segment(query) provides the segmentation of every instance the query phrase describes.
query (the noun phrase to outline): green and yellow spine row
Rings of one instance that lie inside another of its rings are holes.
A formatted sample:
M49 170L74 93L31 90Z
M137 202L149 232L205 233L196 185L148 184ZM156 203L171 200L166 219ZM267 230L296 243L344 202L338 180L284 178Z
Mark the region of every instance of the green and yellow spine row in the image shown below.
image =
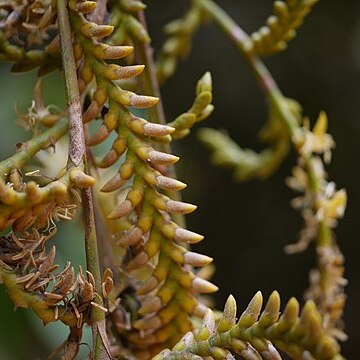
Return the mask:
M179 191L187 186L183 183L165 175L167 166L171 166L180 159L176 156L156 150L152 143L158 141L171 141L171 135L176 129L171 126L151 123L133 114L127 107L144 109L152 107L158 102L157 98L140 95L121 89L115 81L138 76L144 69L142 65L124 66L109 64L104 61L124 57L132 51L131 47L105 45L94 40L101 37L110 36L113 30L113 26L97 25L88 21L73 10L70 16L76 39L75 54L78 61L83 60L83 66L80 72L80 90L85 89L88 83L97 83L93 98L82 119L86 122L98 117L106 103L109 107L99 129L87 139L87 146L94 146L104 141L114 130L118 135L109 153L96 166L105 168L110 167L124 154L125 158L118 171L102 188L102 192L113 192L129 184L126 197L107 217L111 219L128 219L129 228L120 234L115 234L118 244L126 249L132 249L132 256L124 270L138 282L136 294L141 304L139 311L140 318L133 323L133 331L127 335L133 346L139 350L137 357L145 358L176 342L181 335L192 329L191 315L202 317L207 309L195 296L199 293L209 293L217 290L216 286L194 274L192 266L200 267L208 264L213 260L206 256L188 251L187 245L201 241L203 236L179 227L171 218L170 214L186 214L195 210L197 206L170 199L164 193L168 191ZM131 274L151 264L147 279L144 281ZM70 8L74 9L76 2L70 2ZM199 105L193 108L200 115ZM210 91L200 88L201 93Z
M259 134L261 140L270 145L259 153L250 149L242 148L225 133L221 131L209 128L201 128L198 133L199 139L211 150L211 161L216 165L232 170L235 181L243 182L253 179L265 179L272 175L279 167L288 153L290 148L291 139L278 113L270 102L269 107L269 120ZM301 110L299 104L295 101L291 99L286 99L288 106L298 121L301 119Z
M266 24L257 31L251 34L251 45L248 49L260 56L267 56L285 50L287 47L287 43L293 39L296 35L296 31L303 23L304 19L319 0L279 0L274 2L273 8L274 14L267 19Z
M175 129L171 135L173 139L181 139L185 137L190 133L190 129L197 123L202 121L209 117L214 110L214 106L212 104L212 83L211 74L208 72L203 75L203 77L197 82L196 92L196 96L194 101L189 110L183 113L171 122L167 124Z
M190 53L192 45L192 39L197 30L204 23L204 16L198 7L194 3L192 5L185 15L181 18L173 21L165 26L164 30L168 37L164 44L156 62L158 79L161 84L163 83L175 73L178 66L179 61L185 59Z
M282 315L280 311L280 296L275 290L270 296L265 307L262 312L263 297L260 291L256 294L238 320L236 316L237 308L235 299L231 296L227 300L224 310L219 319L210 309L204 318L202 326L195 332L186 334L180 342L171 350L165 350L152 360L177 360L184 359L199 360L207 357L217 360L224 360L235 359L236 354L247 360L282 360L278 350L282 350L295 359L305 358L323 360L340 360L344 358L339 354L339 346L335 340L327 334L322 325L321 317L317 311L315 304L311 301L306 302L301 312L299 304L295 298L291 298L286 305Z
M134 1L124 0L113 4L109 22L110 25L114 26L114 30L107 40L107 43L111 45L117 45L122 44L133 45L134 40L138 41L141 43L150 43L150 37L147 31L135 15L146 8L146 5L140 1Z
M65 119L60 120L52 127L35 136L30 140L22 145L12 157L0 162L0 230L5 230L12 227L12 230L22 232L34 226L37 229L46 227L47 228L54 226L53 222L59 217L71 219L73 211L68 210L74 206L69 205L69 201L68 197L70 189L75 188L82 188L94 185L94 179L84 173L82 168L73 167L68 169L63 169L59 174L57 178L42 187L34 181L23 182L22 167L35 156L38 151L42 150L54 145L59 139L67 133L68 129L68 121Z

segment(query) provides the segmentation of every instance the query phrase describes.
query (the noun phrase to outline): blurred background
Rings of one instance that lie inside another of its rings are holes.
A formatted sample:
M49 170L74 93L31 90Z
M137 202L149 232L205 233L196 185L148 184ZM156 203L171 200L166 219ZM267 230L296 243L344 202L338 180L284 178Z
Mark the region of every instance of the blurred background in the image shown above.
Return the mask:
M179 178L189 184L183 194L184 200L198 205L198 210L187 218L189 228L205 235L206 240L194 248L215 258L217 270L213 281L221 288L215 296L217 306L221 308L228 294L233 293L242 309L258 289L267 297L275 289L281 293L283 304L292 296L302 299L303 291L308 287L308 271L315 263L313 247L304 253L295 255L285 255L282 247L295 241L302 226L300 215L288 205L294 196L284 182L296 160L292 153L275 175L266 181L256 181L240 184L234 183L230 172L212 166L206 149L197 141L195 128L189 137L174 145L174 152L183 158L178 167ZM329 129L337 144L328 173L340 188L347 188L349 200L345 218L340 222L336 232L337 239L346 259L346 276L350 282L347 288L348 300L345 315L346 330L350 338L343 346L343 354L349 359L356 359L360 315L360 268L359 264L360 244L360 106L360 0L327 0L319 2L286 52L271 57L266 62L284 94L299 101L304 109L304 113L314 119L321 110L326 110L329 118ZM231 136L243 146L261 150L256 134L266 120L266 105L261 92L241 58L234 49L213 26L205 26L195 37L193 50L187 61L181 64L176 75L166 83L162 90L168 121L183 112L192 102L196 82L206 70L213 74L216 112L202 126L227 129ZM0 359L8 360L29 359L43 359L67 337L67 329L58 324L45 327L28 311L20 309L13 313L13 307L4 290L0 287ZM2 132L0 144L0 159L6 158L14 151L16 142L27 140L28 135L15 125L15 101L24 112L30 104L32 88L36 78L35 73L9 74L9 66L0 63L0 101ZM223 0L218 2L249 32L256 30L271 12L272 0ZM148 2L148 22L155 49L163 43L162 26L183 13L187 7L184 0L161 1L152 0ZM75 265L85 262L82 245L72 227L66 226L61 231L60 258L72 260ZM64 104L62 85L58 73L45 78L47 103ZM80 358L86 358L89 349L84 344ZM87 333L84 342L88 341Z

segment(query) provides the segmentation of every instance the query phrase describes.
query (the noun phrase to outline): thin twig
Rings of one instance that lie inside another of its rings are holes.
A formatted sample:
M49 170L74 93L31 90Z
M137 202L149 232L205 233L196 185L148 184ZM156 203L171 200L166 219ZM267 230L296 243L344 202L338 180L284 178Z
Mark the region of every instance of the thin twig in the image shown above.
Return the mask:
M65 78L66 91L68 104L68 109L70 128L70 144L69 155L72 163L76 166L78 166L82 160L85 153L85 139L82 121L82 112L76 71L76 67L73 50L71 36L71 28L65 0L58 0L57 3L59 30L61 45L61 52L63 67Z
M63 69L65 77L70 126L70 134L69 159L73 164L78 165L83 161L85 171L87 171L85 138L82 120L82 115L75 61L73 51L71 36L71 28L67 8L64 0L57 0L59 31L61 43ZM97 295L94 300L94 303L101 306L93 306L91 309L91 320L93 335L93 340L94 352L93 357L95 360L104 359L111 359L108 350L105 328L105 313L101 308L103 305L101 286L101 277L98 252L92 194L90 188L85 188L82 193L84 211L85 231L85 244L87 264L87 268L94 278L95 284L95 290Z
M29 140L21 145L21 146L14 155L0 162L0 176L4 176L8 174L11 169L16 168L20 169L29 161L34 157L37 152L50 146L54 144L63 136L68 132L69 126L68 119L61 119L61 120L54 125L54 126Z

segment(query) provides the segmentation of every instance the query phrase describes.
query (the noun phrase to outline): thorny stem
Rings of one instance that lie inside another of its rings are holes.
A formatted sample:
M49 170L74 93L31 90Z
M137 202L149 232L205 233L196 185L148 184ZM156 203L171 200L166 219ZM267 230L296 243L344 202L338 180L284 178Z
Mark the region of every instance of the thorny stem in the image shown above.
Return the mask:
M16 168L21 169L27 162L33 158L36 153L43 149L47 148L52 145L56 143L59 139L67 133L69 128L69 124L67 119L61 119L54 126L38 135L34 137L25 143L21 144L21 146L14 155L0 162L0 177L4 177L9 173L11 169Z
M150 44L144 42L136 41L135 47L137 51L137 55L140 63L146 65L142 77L142 84L145 95L156 96L154 97L160 98L158 104L152 108L148 110L152 122L166 125L166 120L158 81L156 73L156 68L153 55L153 50ZM186 226L185 217L179 213L172 216L179 226L185 228ZM181 201L181 196L178 191L166 191L166 193L172 200ZM176 179L175 165L172 165L167 168L167 173L166 175ZM145 29L147 28L146 20L144 12L140 10L138 17ZM161 151L172 153L170 144L161 144L158 146Z
M67 7L65 0L57 0L57 7L62 59L66 88L70 126L70 134L69 159L73 164L78 165L82 162L84 163L85 171L87 171L84 130L82 120L82 114L76 69L71 36L71 29ZM101 306L103 305L101 283L101 277L97 244L95 219L91 189L87 188L82 191L85 225L85 248L86 252L87 268L94 278L96 295L94 302ZM107 342L105 328L105 314L103 310L97 306L93 306L90 313L93 334L94 360L110 358L107 348ZM70 168L73 165L69 163Z

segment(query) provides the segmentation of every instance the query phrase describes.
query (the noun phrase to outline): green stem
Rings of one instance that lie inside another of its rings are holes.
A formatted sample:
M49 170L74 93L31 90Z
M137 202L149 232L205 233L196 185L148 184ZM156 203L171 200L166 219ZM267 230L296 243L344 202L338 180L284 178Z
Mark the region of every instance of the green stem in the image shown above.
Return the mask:
M319 195L319 191L321 191L321 183L320 185L321 180L317 174L315 168L314 160L313 156L310 156L306 159L305 166L308 181L309 184L308 187L311 193L312 199L312 203L315 205L313 210L315 214L318 210L316 205ZM317 246L331 246L332 242L331 237L332 239L330 228L326 225L325 221L321 220L323 221L319 221L318 227L318 231Z
M59 30L61 45L61 52L66 88L70 126L69 167L73 164L78 165L83 161L86 173L88 171L87 167L86 152L84 129L82 121L82 113L75 62L72 43L71 28L69 20L69 16L65 0L58 0L57 3ZM93 344L94 352L93 357L95 360L111 358L107 348L107 342L105 328L105 312L99 307L103 306L101 279L97 242L92 193L90 188L85 188L82 192L85 226L85 245L87 265L87 269L94 276L96 296L94 302L100 306L92 306L90 315L93 334Z
M331 229L326 225L325 221L320 221L318 227L318 232L317 247L332 247L333 243L331 232ZM325 270L327 269L322 269Z
M63 136L67 133L69 128L69 124L67 119L62 119L51 128L34 137L30 140L23 144L21 146L17 152L12 156L0 162L0 177L4 177L8 175L11 169L15 168L20 169L29 161L34 157L36 153L43 149L45 149L54 144Z
M94 302L100 306L103 306L101 278L97 240L96 226L95 221L92 192L90 188L83 189L82 195L84 211L85 233L85 243L87 267L88 271L93 275L95 282L95 290L97 295L94 299ZM107 345L108 340L103 338L105 332L101 332L101 328L105 329L105 312L101 309L93 305L90 315L93 333L94 360L106 359L110 358L110 354L108 354Z
M320 275L320 285L325 298L326 298L326 294L331 286L332 277L328 269L328 263L323 261L322 250L326 248L333 248L334 244L333 237L331 232L331 228L327 225L325 220L320 220L317 225L316 247L317 253L317 265ZM319 196L318 194L320 187L320 183L321 179L318 177L314 168L314 162L313 156L306 160L305 168L306 168L309 185L309 188L311 192L312 200L314 207L313 211L316 213L318 209L317 210L316 204Z

